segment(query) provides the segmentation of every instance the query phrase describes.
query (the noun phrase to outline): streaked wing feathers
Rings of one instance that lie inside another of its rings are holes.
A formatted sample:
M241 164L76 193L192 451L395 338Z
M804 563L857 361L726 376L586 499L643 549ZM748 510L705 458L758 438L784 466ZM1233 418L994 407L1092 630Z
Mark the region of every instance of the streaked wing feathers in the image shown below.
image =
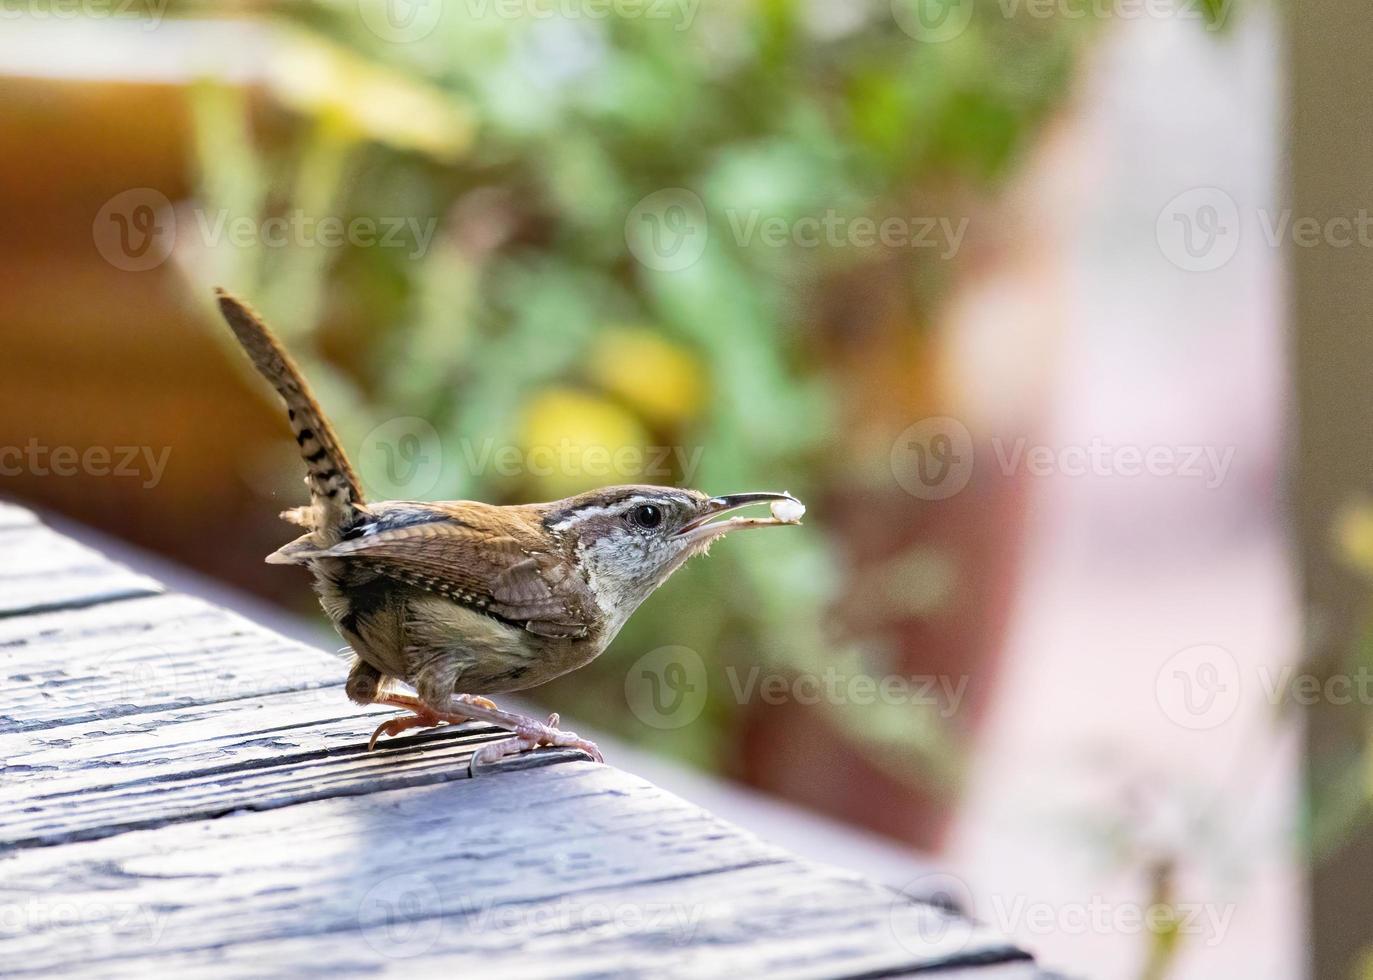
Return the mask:
M360 562L381 574L520 624L538 635L574 637L584 635L594 620L595 602L584 579L559 556L534 550L511 533L503 534L493 527L474 527L458 519L439 519L417 524L373 531L323 549L285 547L278 554L292 563L330 556Z

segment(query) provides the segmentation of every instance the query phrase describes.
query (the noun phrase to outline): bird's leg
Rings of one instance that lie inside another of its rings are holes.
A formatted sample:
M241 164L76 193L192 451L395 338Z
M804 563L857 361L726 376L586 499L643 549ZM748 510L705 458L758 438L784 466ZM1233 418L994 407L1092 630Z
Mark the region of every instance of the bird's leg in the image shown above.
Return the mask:
M390 719L378 726L369 740L368 749L373 750L379 737L383 735L391 737L413 728L432 728L446 723L457 724L473 719L465 713L435 711L418 698L400 694L387 694L375 699L372 703L383 704L407 709L413 713ZM494 703L485 698L473 697L469 699L472 705L498 710Z
M480 765L542 746L572 747L585 751L595 762L604 762L603 758L595 743L558 728L560 718L555 712L544 722L498 708L487 699L458 694L450 700L451 709L475 720L484 721L514 731L514 737L482 746L473 756L469 767L473 772Z

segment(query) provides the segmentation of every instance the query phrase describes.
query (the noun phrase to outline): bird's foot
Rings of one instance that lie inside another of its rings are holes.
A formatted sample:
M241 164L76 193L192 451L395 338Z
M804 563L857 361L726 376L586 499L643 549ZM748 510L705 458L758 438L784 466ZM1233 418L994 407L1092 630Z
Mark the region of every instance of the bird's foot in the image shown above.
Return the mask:
M378 726L369 740L368 750L373 751L380 736L393 737L405 731L415 728L431 728L446 724L459 724L472 720L471 716L455 712L438 712L429 707L417 698L401 695L388 695L374 702L408 709L412 713L390 719ZM484 697L463 695L454 698L457 702L488 710L499 710L494 703Z
M514 737L483 745L473 756L469 765L470 770L474 775L479 767L544 746L576 748L586 753L597 763L603 763L604 759L596 744L573 733L560 730L558 726L560 719L558 714L554 713L543 723L527 718L520 718L514 726Z

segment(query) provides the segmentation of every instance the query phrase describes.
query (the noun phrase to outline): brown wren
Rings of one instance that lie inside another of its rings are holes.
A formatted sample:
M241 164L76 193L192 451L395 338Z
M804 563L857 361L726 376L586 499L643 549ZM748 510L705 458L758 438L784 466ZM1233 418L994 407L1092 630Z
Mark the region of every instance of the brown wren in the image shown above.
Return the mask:
M641 485L607 487L549 503L497 506L479 502L365 501L358 480L332 428L300 372L264 323L245 304L217 289L220 310L254 365L282 397L304 463L311 504L282 514L308 532L267 557L267 562L305 565L312 572L323 609L355 655L345 689L352 701L399 706L409 713L379 725L369 742L410 729L477 720L512 730L514 737L484 746L472 759L473 766L543 745L577 747L601 762L596 745L560 728L557 714L542 722L503 710L482 695L526 690L589 663L603 651L637 607L684 562L733 529L798 523L804 507L787 493L745 493L713 498L693 490ZM772 518L723 516L759 502L773 504ZM397 681L411 686L417 697L395 692Z

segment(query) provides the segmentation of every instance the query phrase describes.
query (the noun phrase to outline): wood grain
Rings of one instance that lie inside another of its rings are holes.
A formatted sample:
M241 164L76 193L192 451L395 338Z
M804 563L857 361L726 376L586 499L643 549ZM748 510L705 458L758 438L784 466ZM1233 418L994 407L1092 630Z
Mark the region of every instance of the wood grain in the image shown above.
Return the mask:
M184 972L216 976L356 975L375 972L542 976L605 975L610 972L662 976L849 976L1024 958L992 934L861 879L801 861L632 776L589 763L572 763L448 785L413 788L131 833L94 842L14 852L0 861L0 922L23 919L25 928L4 944L16 974L113 975Z
M10 505L0 517L0 617L79 607L137 596L154 594L162 590L156 582L112 563L95 552L41 525L24 521L20 509Z
M0 734L86 721L108 721L128 715L186 705L201 705L271 693L341 684L347 668L342 659L285 639L246 620L197 599L168 594L0 620Z

